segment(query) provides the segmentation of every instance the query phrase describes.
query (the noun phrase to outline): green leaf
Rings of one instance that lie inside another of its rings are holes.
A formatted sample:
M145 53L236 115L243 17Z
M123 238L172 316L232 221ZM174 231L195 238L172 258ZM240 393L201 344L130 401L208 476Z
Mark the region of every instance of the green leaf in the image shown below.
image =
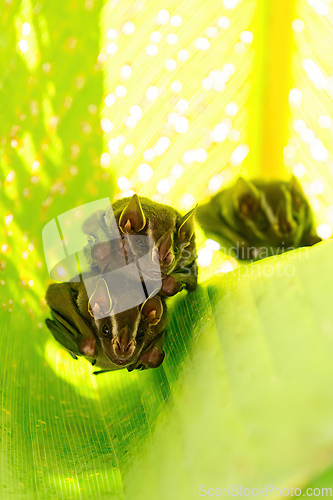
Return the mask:
M93 368L83 359L73 360L46 328L44 321L50 314L42 299L50 281L46 270L41 240L42 226L60 214L96 199L120 194L119 181L144 196L153 197L172 186L162 199L185 212L213 189L238 174L260 176L263 171L271 178L284 168L283 154L313 190L319 225L330 220L327 209L332 203L332 191L323 181L331 179L331 157L319 162L303 147L298 147L289 121L310 127L319 143L314 156L324 158L331 131L324 127L331 109L328 90L309 84L307 71L298 71L310 46L313 61L329 75L327 51L323 51L323 40L330 40L332 24L305 2L261 2L245 0L232 9L222 6L238 2L175 2L170 11L183 20L182 26L154 24L158 11L170 8L163 2L130 2L126 10L122 1L31 2L27 0L5 1L3 5L0 60L1 70L1 242L0 275L1 429L0 464L3 499L179 499L198 498L198 486L219 487L234 485L328 485L332 476L332 355L333 335L331 243L239 269L200 286L194 295L181 294L170 302L170 321L165 360L160 369L129 373L125 370L93 377ZM285 50L286 30L291 35L291 22L286 22L285 6L290 14L297 3L297 26L304 24L313 41L297 29L294 34L298 50ZM224 91L207 90L201 86L213 70L228 67L231 75ZM186 115L190 126L185 134L178 134L170 121L178 104L189 105ZM302 107L292 107L290 116L276 99L293 88L303 96ZM232 123L229 137L209 144L211 134L220 123ZM162 30L158 56L153 58L146 51L154 29ZM195 42L217 26L219 35L211 37L209 52L198 50ZM143 113L135 129L124 123L133 105ZM146 160L160 140L172 140L163 155ZM149 164L143 183L137 170L144 158ZM122 32L128 19L137 27L133 36ZM113 131L102 133L101 119L111 120ZM126 96L111 100L120 84L126 87ZM238 43L248 30L255 35L252 43ZM160 89L155 101L146 97L150 86ZM176 46L167 42L168 29L179 37ZM166 60L176 60L177 71L166 71ZM190 49L187 62L178 58L176 53ZM112 138L120 152L107 155ZM226 119L228 105L238 109L235 116ZM123 69L129 64L132 77L123 81ZM117 45L117 54L107 54L110 42ZM291 264L295 267L295 276L283 276ZM109 28L118 32L114 42L108 37ZM249 154L241 164L237 162L249 146ZM18 45L25 40L29 44L26 53ZM185 153L201 161L183 161ZM281 67L291 74L281 79ZM24 33L23 24L29 23L29 34ZM126 145L132 153L129 158L124 155ZM202 236L198 250L206 248ZM271 8L279 15L268 15Z
M173 377L172 389L173 401L159 417L152 440L146 447L140 465L135 467L135 480L131 480L130 497L144 498L147 486L142 479L149 470L149 489L154 492L153 498L193 498L199 494L199 486L227 488L236 485L251 488L266 485L276 485L281 488L304 487L323 470L332 464L333 432L332 420L333 406L332 384L333 380L332 354L333 344L332 277L331 270L332 242L239 268L233 273L210 282L195 295L178 301L175 308L171 334L175 336L164 368L169 378ZM197 317L192 332L181 339L177 337L191 321L195 312ZM176 380L175 372L178 365L183 367Z
M333 339L333 298L331 266L332 242L326 242L309 249L304 249L237 269L201 285L194 294L181 293L170 302L171 323L166 346L166 358L160 369L143 372L121 371L94 377L92 367L82 359L75 361L54 341L44 325L36 329L36 321L14 299L15 315L7 312L1 315L2 388L2 427L1 466L5 495L21 498L48 498L191 499L198 496L200 484L212 488L240 485L247 487L270 484L280 487L304 487L332 464L333 434L333 370L332 361Z

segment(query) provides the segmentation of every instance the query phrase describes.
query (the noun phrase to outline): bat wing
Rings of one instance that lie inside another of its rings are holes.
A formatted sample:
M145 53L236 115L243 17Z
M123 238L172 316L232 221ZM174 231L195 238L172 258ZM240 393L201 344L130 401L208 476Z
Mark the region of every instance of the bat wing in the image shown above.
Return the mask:
M46 325L55 339L64 347L69 351L74 354L80 356L80 354L77 340L67 328L53 316L53 320L49 319L45 320Z
M75 299L76 294L83 294L85 291L84 285L71 283L50 284L46 294L46 300L51 310L52 320L46 320L46 324L55 338L59 342L73 353L81 355L82 351L83 343L87 341L94 341L95 337L92 329L79 311L76 301L78 297ZM88 308L86 314L89 320Z

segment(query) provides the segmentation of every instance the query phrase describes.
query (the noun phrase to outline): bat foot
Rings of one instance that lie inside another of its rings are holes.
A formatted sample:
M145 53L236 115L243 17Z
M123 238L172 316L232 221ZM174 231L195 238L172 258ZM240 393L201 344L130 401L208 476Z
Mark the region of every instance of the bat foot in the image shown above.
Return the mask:
M130 372L134 370L143 370L151 368L158 368L162 363L164 359L165 355L164 351L162 351L157 347L153 347L153 348L141 355L136 363L126 368Z
M181 291L183 287L182 283L178 282L174 277L170 276L168 276L163 280L162 284L162 288L161 290L163 295L168 296L172 296L176 294L180 291Z
M142 355L140 357L138 361L139 364L137 368L140 368L138 367L142 365L145 367L142 369L149 368L155 368L159 367L162 363L164 359L165 355L164 351L162 351L158 348L157 347L153 347L153 348Z

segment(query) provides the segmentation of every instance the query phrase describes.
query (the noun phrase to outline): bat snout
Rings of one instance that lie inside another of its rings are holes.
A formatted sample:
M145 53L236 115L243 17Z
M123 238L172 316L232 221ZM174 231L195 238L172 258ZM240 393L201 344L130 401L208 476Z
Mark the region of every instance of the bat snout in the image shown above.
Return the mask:
M136 347L136 342L131 333L128 327L129 326L125 326L113 340L113 347L114 353L116 357L122 360L126 360L132 357Z

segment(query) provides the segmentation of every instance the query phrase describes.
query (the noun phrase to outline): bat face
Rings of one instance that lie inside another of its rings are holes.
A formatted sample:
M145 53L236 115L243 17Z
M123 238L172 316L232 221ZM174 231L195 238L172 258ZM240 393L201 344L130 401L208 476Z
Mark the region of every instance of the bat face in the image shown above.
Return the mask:
M111 362L115 363L117 365L125 366L132 362L137 356L137 343L136 339L140 318L139 308L137 307L131 310L101 319L95 319L97 334L104 352Z
M112 362L118 365L125 365L135 357L136 343L136 335L140 318L140 311L138 305L132 308L121 312L117 314L112 314L113 305L108 286L104 279L100 278L93 293L89 299L88 310L94 321L98 337L105 353Z
M46 294L46 300L51 309L52 320L47 319L45 323L57 341L71 353L75 360L77 356L83 356L94 365L100 366L108 371L131 366L135 368L140 357L152 348L166 326L166 309L158 295L147 300L142 305L115 315L110 314L110 306L108 294L103 283L99 283L90 304L84 283L69 283L50 284ZM147 359L145 363L146 367L158 367L157 359L164 355L161 343L158 352ZM97 317L109 313L105 318ZM96 318L92 313L95 308Z
M198 218L203 228L224 236L234 244L239 243L259 249L268 248L287 249L312 244L320 240L315 234L313 215L302 188L296 178L292 177L289 182L277 181L268 182L262 181L249 181L239 177L233 186L224 190L213 198L213 205L208 204L198 210ZM214 215L212 206L217 207Z
M98 282L95 290L89 300L88 310L94 321L97 334L104 352L111 362L117 365L126 366L134 362L138 357L142 351L154 338L158 332L154 331L154 327L160 322L163 312L163 308L160 296L155 296L149 299L141 306L136 306L116 314L112 314L112 301L106 281L102 277ZM148 343L146 339L150 339Z

